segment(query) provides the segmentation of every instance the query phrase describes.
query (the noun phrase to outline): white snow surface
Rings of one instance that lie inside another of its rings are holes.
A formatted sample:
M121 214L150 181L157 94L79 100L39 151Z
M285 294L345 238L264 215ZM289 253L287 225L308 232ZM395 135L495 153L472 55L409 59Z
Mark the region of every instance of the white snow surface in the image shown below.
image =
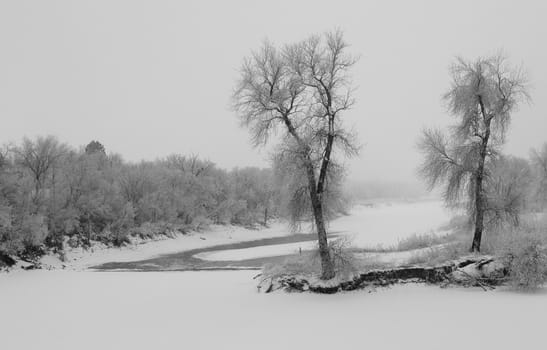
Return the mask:
M256 292L256 280L251 279L257 272L245 271L124 273L120 272L86 272L59 270L47 270L0 274L0 348L12 350L54 350L191 349L492 349L540 349L545 342L544 331L547 312L547 292L543 290L533 295L500 290L485 293L480 289L446 288L421 285L402 285L374 292L360 291L328 295L282 293L264 294Z
M445 209L441 201L435 200L425 201L384 203L369 205L358 205L353 208L348 216L343 216L332 221L329 228L330 232L339 232L340 236L347 237L353 246L363 248L395 245L400 240L415 234L430 234L442 235L448 233L440 228L443 224L447 224L450 218L450 212ZM232 261L286 255L316 248L317 244L312 242L295 243L274 245L250 248L226 250L200 253L194 256L203 260L220 261Z

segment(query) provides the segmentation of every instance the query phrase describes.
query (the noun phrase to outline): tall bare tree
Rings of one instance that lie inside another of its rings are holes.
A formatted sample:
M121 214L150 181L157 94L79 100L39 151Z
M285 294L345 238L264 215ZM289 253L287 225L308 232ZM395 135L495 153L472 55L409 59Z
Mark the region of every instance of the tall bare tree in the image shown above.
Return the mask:
M496 158L503 143L512 115L521 101L529 99L526 79L521 69L509 65L504 55L500 54L470 62L459 57L451 68L452 87L444 96L449 111L457 121L450 129L448 137L439 130L425 130L418 146L426 157L420 169L421 174L429 183L431 187L444 183L444 198L449 204L461 203L462 197L466 197L470 216L474 224L474 232L471 251L479 251L484 228L485 214L488 214L489 204L484 181L490 181L489 166Z
M340 30L320 35L314 35L303 41L278 48L266 41L260 49L244 60L239 81L233 97L235 109L238 113L243 125L249 128L255 146L265 144L275 130L282 129L282 142L287 152L291 152L305 174L315 226L317 231L323 279L329 279L335 276L335 270L329 250L323 210L323 196L326 191L328 176L331 166L335 148L349 155L357 154L358 149L354 141L354 135L343 127L342 116L354 103L349 72L357 58L347 53L348 46Z

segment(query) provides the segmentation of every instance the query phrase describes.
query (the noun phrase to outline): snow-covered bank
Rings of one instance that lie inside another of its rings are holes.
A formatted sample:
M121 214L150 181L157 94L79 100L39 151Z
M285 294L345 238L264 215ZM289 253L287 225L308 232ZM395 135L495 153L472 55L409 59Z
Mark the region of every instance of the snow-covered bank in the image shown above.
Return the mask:
M286 225L280 222L275 222L270 227L257 230L252 230L237 226L223 225L214 225L204 232L193 232L184 235L180 234L173 238L166 238L155 241L146 241L139 244L135 244L122 247L102 247L86 250L81 248L69 249L66 253L66 262L61 262L57 257L49 255L42 258L41 263L46 267L82 270L92 266L114 261L119 262L131 261L147 259L163 255L224 244L242 242L289 235L290 233Z
M479 289L442 288L420 285L402 285L369 293L362 291L329 295L273 293L259 294L251 271L225 272L182 272L133 273L53 271L31 271L23 274L0 274L0 347L11 350L120 349L322 349L518 349L540 348L544 341L544 321L547 314L547 293L521 294L500 290L485 293Z

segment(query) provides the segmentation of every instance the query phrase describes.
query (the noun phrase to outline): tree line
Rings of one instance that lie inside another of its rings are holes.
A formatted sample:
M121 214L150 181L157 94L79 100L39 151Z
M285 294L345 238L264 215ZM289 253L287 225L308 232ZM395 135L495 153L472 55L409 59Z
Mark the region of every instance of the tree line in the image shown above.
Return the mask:
M97 141L90 142L85 148L76 149L61 142L53 136L41 136L34 139L25 138L17 145L5 145L0 153L0 252L30 257L40 255L50 248L60 253L66 244L75 246L89 246L92 241L101 241L107 244L122 245L133 235L143 237L202 229L209 224L232 224L250 227L267 224L272 218L287 215L292 197L289 193L299 186L283 180L289 175L280 162L275 168L260 169L255 167L238 168L228 171L217 167L213 162L202 159L195 155L173 155L155 161L125 162L119 154L107 154L103 145Z

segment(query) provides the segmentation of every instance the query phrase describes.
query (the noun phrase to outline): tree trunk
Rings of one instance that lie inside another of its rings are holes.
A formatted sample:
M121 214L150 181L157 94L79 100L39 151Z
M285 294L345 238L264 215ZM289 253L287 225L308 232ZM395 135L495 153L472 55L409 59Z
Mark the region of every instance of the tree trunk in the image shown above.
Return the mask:
M313 163L310 157L310 147L304 143L296 131L287 115L284 115L283 119L290 134L292 135L299 145L304 153L304 163L306 170L308 182L308 186L314 218L318 236L319 251L321 262L321 266L322 270L321 279L326 280L332 279L335 275L334 263L330 256L323 214L321 195L322 190L318 191ZM325 174L327 165L323 163L321 168L325 168ZM326 174L323 176L320 175L321 180ZM320 181L322 186L322 181Z
M480 252L481 241L484 225L484 221L485 199L483 191L483 186L485 163L487 152L487 148L490 135L490 125L491 119L487 119L484 107L481 100L481 108L483 115L485 118L485 132L482 138L479 163L477 167L475 189L475 228L473 240L471 248L471 252Z
M311 161L306 163L308 181L308 185L315 224L317 232L322 272L321 279L325 280L332 279L335 275L334 264L330 255L328 244L321 199L317 192L314 169Z
M475 219L475 227L472 245L471 252L480 252L480 248L484 223L484 209L483 200L482 185L484 166L479 168L476 180L475 189L475 207L476 212Z
M88 247L91 247L91 226L90 215L91 214L87 213L87 241Z
M490 135L490 128L492 116L489 116L487 112L481 96L479 94L479 105L484 123L484 133L481 139L481 147L479 156L480 156L476 174L475 193L475 228L473 240L471 248L471 252L480 252L481 241L484 225L484 215L485 205L484 200L483 185L485 162L488 151L487 149Z

